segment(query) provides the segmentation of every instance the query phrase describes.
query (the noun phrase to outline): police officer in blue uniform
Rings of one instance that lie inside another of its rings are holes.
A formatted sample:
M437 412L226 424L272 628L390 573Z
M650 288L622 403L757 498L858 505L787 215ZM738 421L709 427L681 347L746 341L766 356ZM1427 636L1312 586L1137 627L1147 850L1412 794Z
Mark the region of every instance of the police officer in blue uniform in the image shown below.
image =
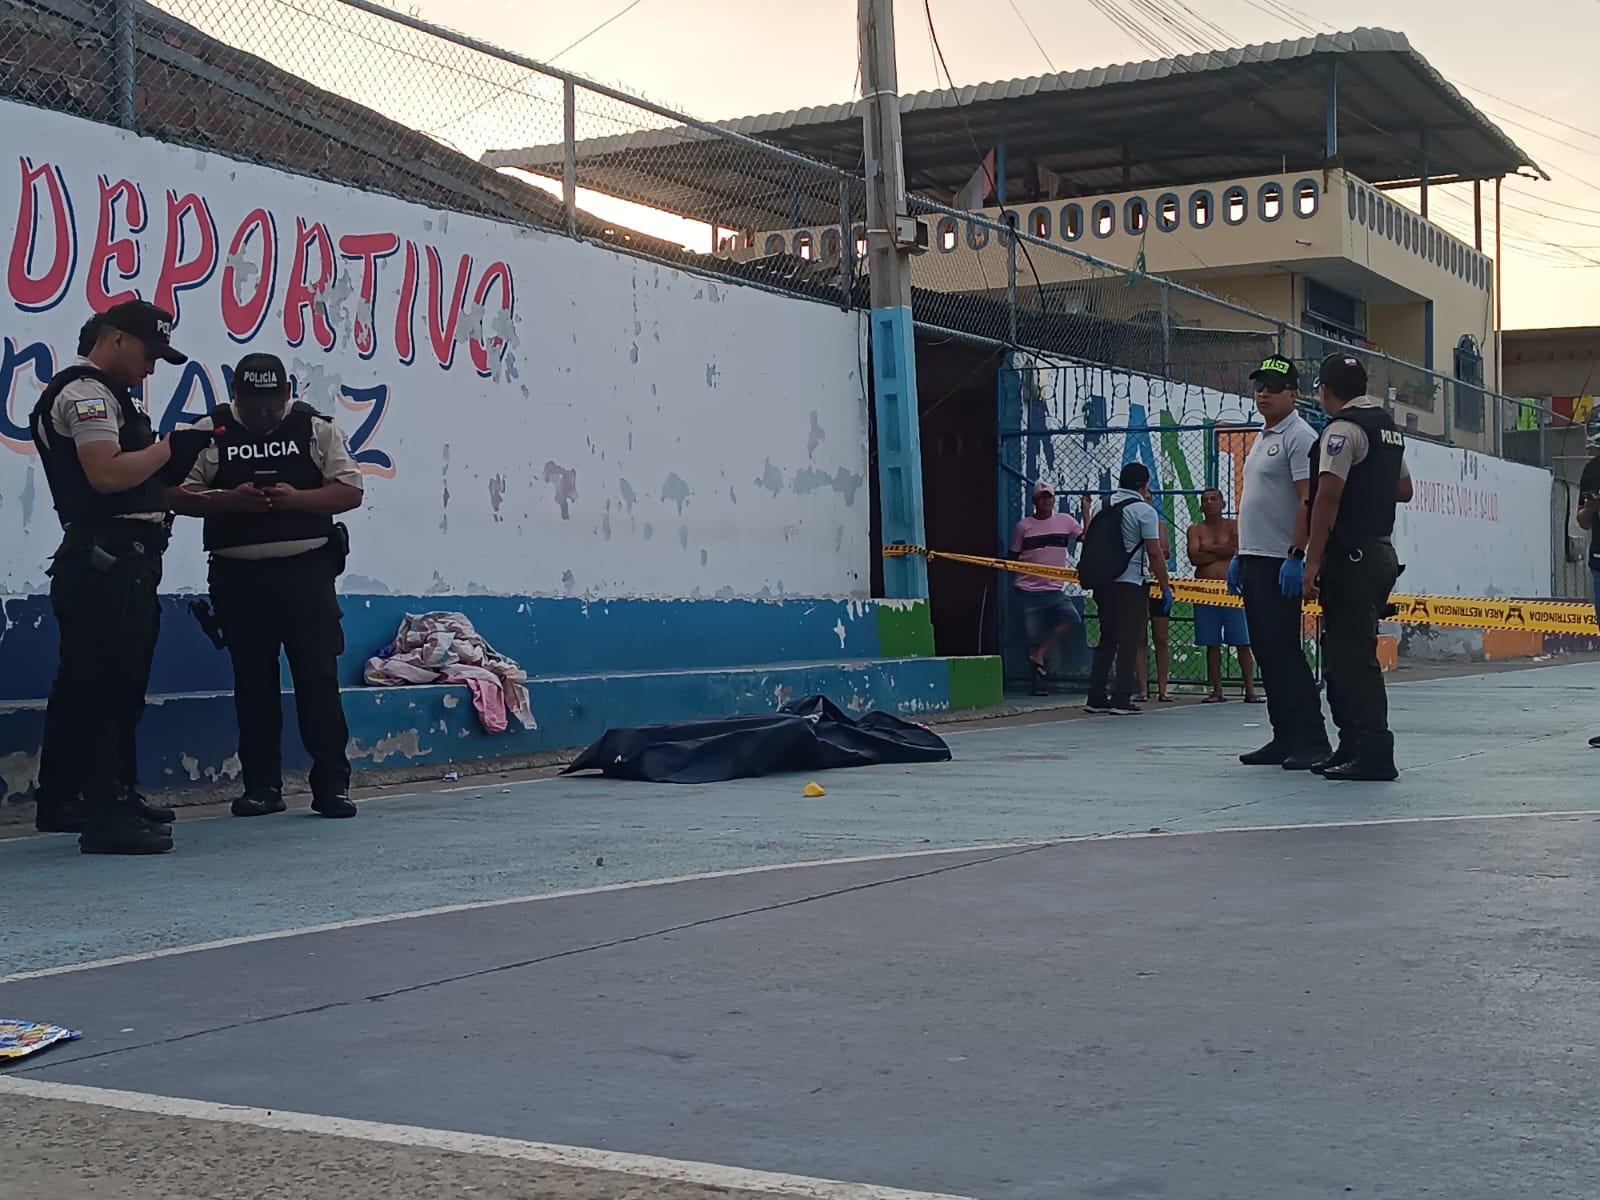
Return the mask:
M231 806L236 817L261 816L286 810L282 796L280 652L287 657L295 695L301 739L311 759L312 809L324 817L353 817L358 811L349 798L348 730L340 696L336 663L345 646L335 585L347 552L344 530L333 518L362 504L362 475L334 421L305 403L292 401L290 375L277 355L255 353L241 359L233 374L230 403L196 424L214 430L216 442L200 455L183 487L173 494L176 511L204 518L204 545L210 556L209 592L233 665L243 793Z
M170 530L169 485L182 479L212 434L185 427L158 441L142 402L131 392L151 375L158 360L180 365L188 359L170 345L173 315L145 301L127 301L92 318L82 329L75 361L52 378L32 410L29 426L65 535L50 567L52 608L59 626L59 668L47 707L39 770L36 825L41 831L80 832L80 850L97 854L154 854L171 850L171 810L147 806L134 790L134 733L142 713L159 625L158 589Z
M1321 403L1331 419L1311 454L1310 531L1305 560L1303 591L1308 599L1321 599L1324 630L1324 668L1330 710L1340 738L1336 750L1310 768L1330 780L1389 781L1397 779L1393 735L1388 726L1386 692L1376 650L1378 627L1401 569L1392 540L1397 504L1411 500L1412 484L1404 459L1404 437L1380 402L1366 395L1368 379L1364 366L1352 355L1337 352L1322 361L1318 379Z

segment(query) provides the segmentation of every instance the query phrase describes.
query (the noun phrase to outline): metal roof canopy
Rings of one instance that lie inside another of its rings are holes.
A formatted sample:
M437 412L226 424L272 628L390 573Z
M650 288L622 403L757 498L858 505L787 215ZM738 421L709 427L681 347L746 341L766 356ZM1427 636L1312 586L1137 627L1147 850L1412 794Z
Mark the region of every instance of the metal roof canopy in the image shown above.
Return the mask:
M1162 60L907 95L900 98L909 189L947 198L969 181L987 150L1004 144L1007 179L1020 182L1033 162L1063 177L1070 190L1083 195L1324 168L1328 159L1330 93L1336 99L1337 153L1333 161L1375 186L1490 179L1538 167L1526 153L1436 71L1399 32L1366 29ZM576 163L579 184L729 227L764 228L838 223L843 180L832 173L762 156L751 148L690 126L578 141ZM860 101L720 122L721 127L858 175L863 155ZM560 178L564 153L560 145L487 152L481 161ZM1007 187L1011 204L1025 201L1015 185Z

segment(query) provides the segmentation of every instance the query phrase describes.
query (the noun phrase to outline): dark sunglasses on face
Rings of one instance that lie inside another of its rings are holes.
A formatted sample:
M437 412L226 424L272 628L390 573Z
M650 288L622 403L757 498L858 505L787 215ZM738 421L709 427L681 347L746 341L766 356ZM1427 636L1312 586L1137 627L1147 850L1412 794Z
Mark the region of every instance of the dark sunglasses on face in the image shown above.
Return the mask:
M1264 393L1272 395L1279 395L1284 393L1289 390L1288 386L1284 384L1269 383L1265 381L1255 381L1255 390L1259 393Z

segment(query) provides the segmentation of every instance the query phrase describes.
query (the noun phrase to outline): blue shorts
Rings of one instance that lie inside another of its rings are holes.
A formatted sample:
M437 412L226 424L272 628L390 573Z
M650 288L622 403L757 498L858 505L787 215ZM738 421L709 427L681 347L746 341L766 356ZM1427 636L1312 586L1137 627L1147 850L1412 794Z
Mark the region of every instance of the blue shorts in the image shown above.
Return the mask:
M1194 645L1204 647L1224 645L1245 648L1251 644L1244 609L1225 606L1195 604L1194 609Z
M1041 645L1055 629L1063 625L1082 623L1082 615L1074 599L1059 591L1045 592L1019 591L1018 595L1030 647Z

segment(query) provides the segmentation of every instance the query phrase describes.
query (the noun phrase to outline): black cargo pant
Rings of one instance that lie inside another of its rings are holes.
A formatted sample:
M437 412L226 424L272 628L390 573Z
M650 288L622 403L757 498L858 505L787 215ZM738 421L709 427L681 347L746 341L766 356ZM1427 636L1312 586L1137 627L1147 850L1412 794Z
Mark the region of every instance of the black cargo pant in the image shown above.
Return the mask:
M1242 592L1251 643L1266 693L1269 719L1275 743L1298 749L1315 749L1328 744L1317 684L1304 654L1301 596L1285 597L1279 584L1279 573L1285 560L1262 556L1242 556Z
M142 715L160 622L158 591L168 534L165 527L144 521L111 521L93 531L71 530L51 566L51 605L59 628L59 666L47 705L40 756L38 798L41 805L82 806L89 820L115 807L122 791L134 783L136 730Z
M335 588L336 568L330 551L325 548L287 558L252 560L212 557L209 578L211 598L233 664L242 781L251 794L282 789L280 650L287 657L295 696L301 740L312 761L310 784L314 797L337 795L348 788L351 768L347 757L348 730L340 696L337 661L344 648L340 609Z
M1093 591L1099 620L1099 639L1093 654L1088 701L1090 705L1098 707L1110 703L1119 707L1131 703L1136 680L1137 654L1145 642L1151 608L1147 586L1137 584L1115 583ZM1116 678L1112 683L1113 664Z
M1324 626L1323 665L1331 713L1343 746L1357 750L1365 743L1382 749L1390 744L1385 686L1376 651L1378 628L1400 570L1394 547L1388 540L1329 549L1323 564L1319 583Z

